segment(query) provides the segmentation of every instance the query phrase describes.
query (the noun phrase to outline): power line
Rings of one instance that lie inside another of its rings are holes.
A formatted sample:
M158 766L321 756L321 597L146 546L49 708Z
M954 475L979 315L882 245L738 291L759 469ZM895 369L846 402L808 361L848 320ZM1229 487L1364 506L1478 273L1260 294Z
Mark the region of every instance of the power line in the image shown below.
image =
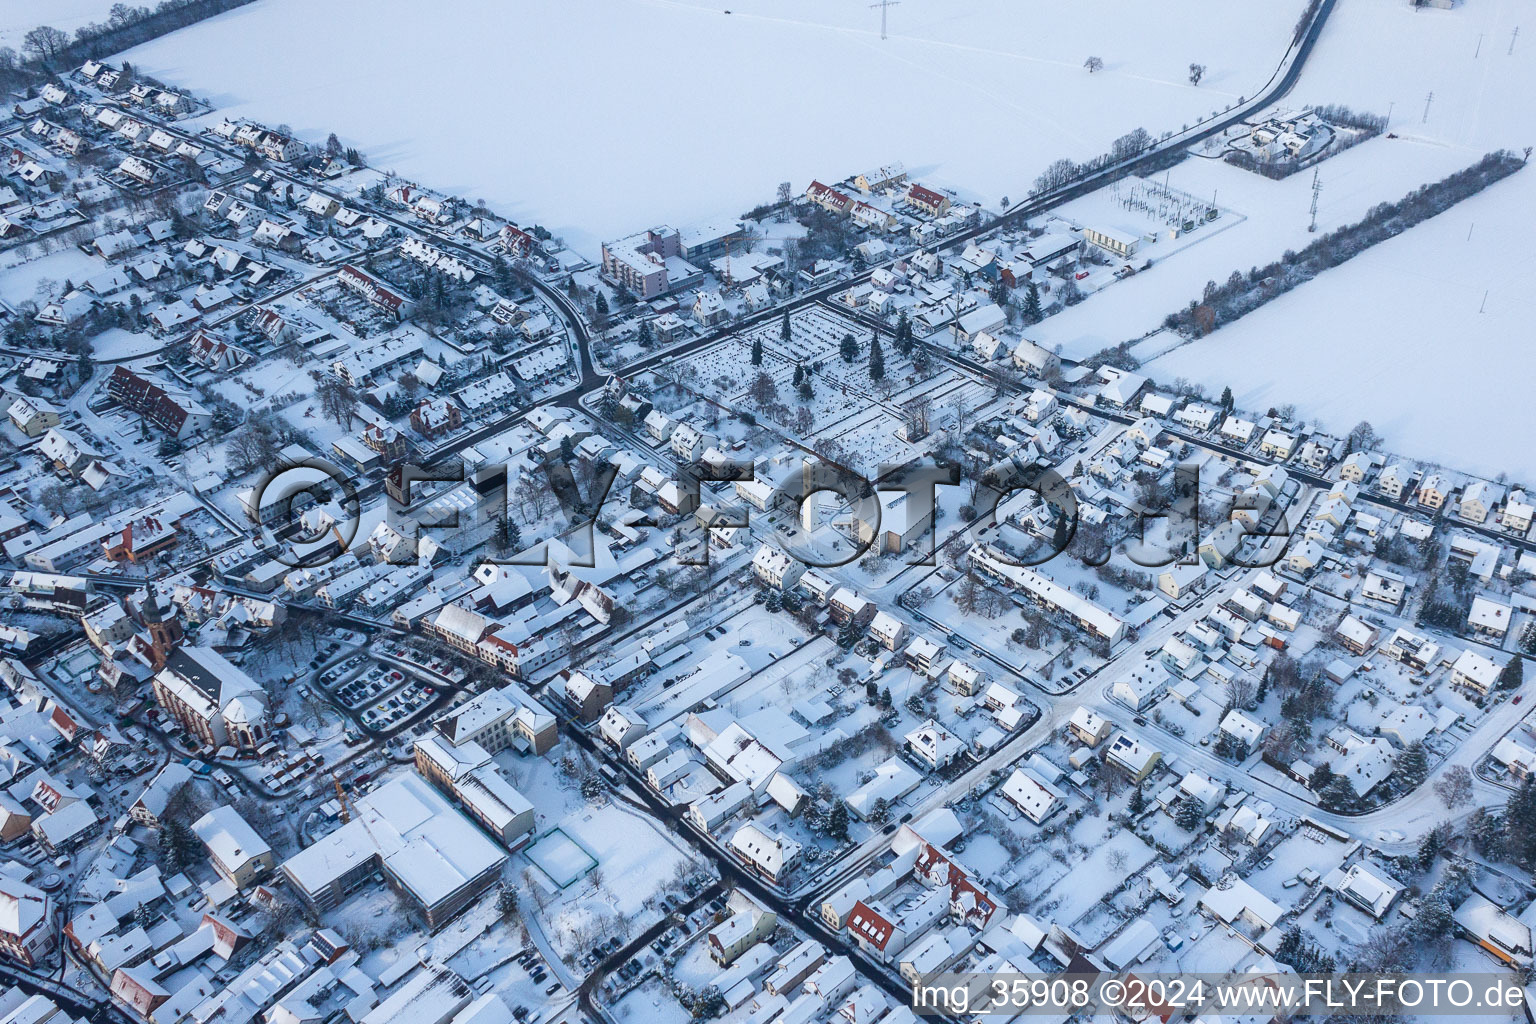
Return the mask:
M880 8L881 12L881 40L887 39L887 16L889 7L899 4L901 0L879 0L879 2L870 4L869 9Z

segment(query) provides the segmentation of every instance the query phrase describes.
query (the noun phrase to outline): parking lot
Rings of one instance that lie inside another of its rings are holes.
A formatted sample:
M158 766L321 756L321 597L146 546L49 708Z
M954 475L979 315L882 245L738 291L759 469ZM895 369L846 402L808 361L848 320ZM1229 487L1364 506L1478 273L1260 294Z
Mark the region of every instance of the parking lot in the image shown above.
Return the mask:
M429 705L437 696L436 688L394 667L371 662L362 673L337 687L334 692L337 699L348 708L359 713L359 719L365 727L377 730L385 729L411 718Z

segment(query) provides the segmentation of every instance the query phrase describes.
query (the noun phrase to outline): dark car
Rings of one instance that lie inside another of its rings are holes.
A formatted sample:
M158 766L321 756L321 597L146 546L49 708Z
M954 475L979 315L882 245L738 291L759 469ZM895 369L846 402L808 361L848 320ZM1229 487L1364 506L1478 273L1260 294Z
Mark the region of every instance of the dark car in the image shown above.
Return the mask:
M544 990L544 995L551 995L558 991L561 987L559 983L555 983Z

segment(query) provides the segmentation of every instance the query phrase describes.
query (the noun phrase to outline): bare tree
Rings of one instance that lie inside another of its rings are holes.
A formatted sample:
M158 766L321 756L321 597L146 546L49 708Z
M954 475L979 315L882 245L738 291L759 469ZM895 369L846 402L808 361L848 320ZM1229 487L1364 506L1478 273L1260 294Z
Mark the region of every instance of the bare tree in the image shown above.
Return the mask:
M553 507L553 496L547 487L530 478L522 480L512 492L513 499L517 504L520 519L526 524L531 524L544 518Z
M338 424L349 429L356 412L357 398L351 387L339 378L327 376L318 381L317 394L324 414Z
M1094 73L1103 69L1104 63L1098 56L1089 56L1085 61L1084 66L1090 73Z
M231 435L226 448L226 454L236 471L243 474L265 463L271 454L271 439L265 432L253 425L248 425Z
M40 63L49 64L59 55L66 50L69 44L69 34L50 26L43 25L32 29L23 37L23 48Z
M1473 797L1473 781L1471 772L1466 766L1457 764L1450 767L1434 784L1434 788L1441 801L1447 808L1453 810L1471 802Z

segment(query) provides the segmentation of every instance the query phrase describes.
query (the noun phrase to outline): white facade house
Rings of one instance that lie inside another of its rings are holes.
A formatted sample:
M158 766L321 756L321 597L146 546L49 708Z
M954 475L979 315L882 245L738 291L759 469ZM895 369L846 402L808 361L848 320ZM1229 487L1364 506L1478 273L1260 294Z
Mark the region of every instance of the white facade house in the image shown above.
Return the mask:
M1507 634L1514 611L1510 604L1479 595L1473 598L1468 618L1467 625L1472 632L1478 635L1501 641Z
M804 564L781 550L768 544L762 544L753 556L752 565L753 574L763 585L782 592L787 592L799 582L805 571Z
M1160 663L1147 662L1116 681L1111 690L1112 696L1133 710L1140 711L1150 707L1167 691L1168 673Z
M1394 499L1399 499L1412 476L1411 469L1399 463L1395 463L1386 467L1378 477L1376 483L1377 490L1387 497Z
M966 749L963 741L930 718L904 737L908 750L935 770L945 768Z
M1463 652L1452 665L1451 678L1453 685L1474 691L1484 695L1490 692L1496 683L1501 670L1500 666L1491 660L1471 649Z
M908 631L906 624L885 611L880 611L871 621L869 627L869 635L876 643L890 651L900 650L906 640Z
M802 847L795 840L777 831L764 829L752 822L741 826L733 835L730 842L730 849L737 859L770 882L777 883L799 862Z
M1244 752L1252 752L1261 740L1265 731L1265 725L1242 712L1241 710L1234 708L1225 715L1220 724L1220 731L1237 743Z

